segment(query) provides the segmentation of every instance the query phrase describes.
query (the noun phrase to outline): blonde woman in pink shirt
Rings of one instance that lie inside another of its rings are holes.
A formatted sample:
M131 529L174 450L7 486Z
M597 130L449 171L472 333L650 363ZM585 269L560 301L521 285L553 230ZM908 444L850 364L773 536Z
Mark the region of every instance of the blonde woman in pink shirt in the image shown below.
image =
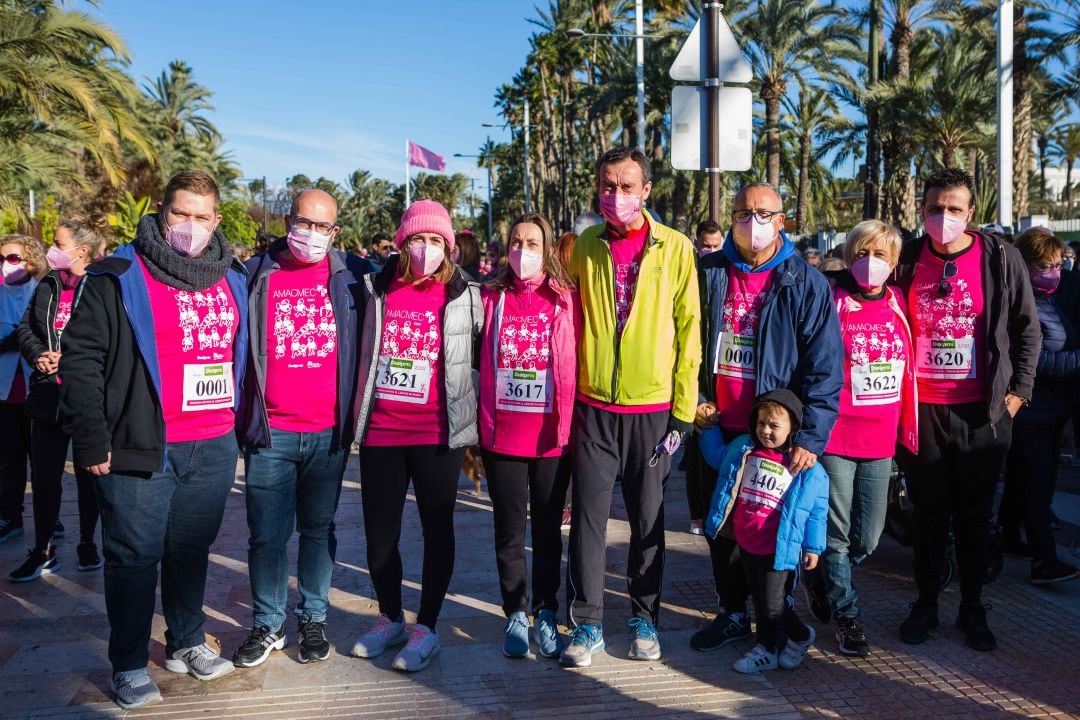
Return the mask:
M496 555L503 609L508 619L504 631L503 655L522 658L529 654L529 611L536 617L532 634L542 657L558 657L563 646L556 626L562 550L561 518L571 470L568 447L577 371L576 336L580 306L555 253L555 235L548 219L531 212L517 219L510 230L507 262L483 292L485 327L481 349L479 415L480 440L494 515ZM531 533L533 556L531 605L525 555L526 514L533 520Z

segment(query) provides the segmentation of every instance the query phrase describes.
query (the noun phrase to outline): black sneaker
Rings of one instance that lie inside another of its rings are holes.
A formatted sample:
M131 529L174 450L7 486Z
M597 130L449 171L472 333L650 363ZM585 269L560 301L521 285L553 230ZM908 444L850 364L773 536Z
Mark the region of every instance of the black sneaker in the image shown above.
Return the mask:
M298 658L301 663L326 660L329 656L330 650L330 645L326 637L326 627L324 622L314 621L308 621L299 623L299 654Z
M259 626L255 627L244 642L235 652L232 661L235 666L248 668L257 666L265 661L273 650L279 650L285 647L287 641L284 631L284 625L275 631Z
M9 581L16 583L30 582L37 579L43 575L49 574L59 570L59 565L56 557L54 548L49 547L46 553L36 549L29 550L26 561L16 570L8 576Z
M1031 567L1030 582L1035 585L1056 583L1080 578L1080 571L1074 566L1055 558L1049 562L1033 561Z
M733 641L750 637L751 633L749 620L745 612L727 613L718 613L711 622L692 636L690 642L692 649L703 652L708 652L716 650Z
M986 652L994 650L997 646L996 640L987 623L986 612L989 606L962 603L959 612L956 623L957 629L964 633L967 645L977 651Z
M865 636L862 624L857 618L840 618L837 622L837 627L835 635L840 653L849 656L867 657L870 653L870 645Z
M98 569L102 567L103 563L97 551L96 545L91 541L86 543L80 543L77 547L77 552L78 562L77 569L84 572Z
M928 639L931 630L936 629L939 625L937 605L936 601L918 601L909 605L910 609L909 615L901 625L899 629L899 636L902 641L909 644L918 644L924 642Z
M823 575L819 569L802 572L801 583L808 608L815 619L822 624L828 623L831 619L832 610Z
M59 539L64 537L66 531L64 526L58 519L55 523L54 529L52 535L52 539Z
M10 538L21 536L24 531L21 517L17 519L4 519L0 520L0 543Z

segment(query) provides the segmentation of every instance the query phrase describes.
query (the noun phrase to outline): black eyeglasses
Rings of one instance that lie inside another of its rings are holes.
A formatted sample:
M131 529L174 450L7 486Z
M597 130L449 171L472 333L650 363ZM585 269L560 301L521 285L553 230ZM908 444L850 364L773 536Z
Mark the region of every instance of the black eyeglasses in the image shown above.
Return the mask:
M320 222L310 220L301 216L292 217L292 224L296 227L302 230L311 230L313 229L322 234L329 234L338 226L334 223Z
M12 253L7 255L3 257L3 260L9 263L13 264L17 264L21 263L23 259L22 256L16 253Z
M754 211L742 209L744 210L736 210L732 212L732 216L737 223L746 223L752 216L759 225L764 225L771 221L777 215L782 214L783 211L776 211L760 210Z
M951 282L951 278L955 277L958 271L957 265L951 261L946 261L943 271L943 274L937 288L937 298L942 299L947 297L951 294L953 287Z

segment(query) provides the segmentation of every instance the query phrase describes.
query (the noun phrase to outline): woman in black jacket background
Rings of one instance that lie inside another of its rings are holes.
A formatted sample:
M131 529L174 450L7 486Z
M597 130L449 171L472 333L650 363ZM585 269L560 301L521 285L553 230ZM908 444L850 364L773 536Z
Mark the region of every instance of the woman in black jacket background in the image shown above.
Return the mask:
M1057 474L1060 434L1080 393L1080 338L1072 322L1077 313L1080 297L1069 284L1073 279L1063 277L1062 260L1065 243L1046 228L1032 227L1018 237L1015 244L1028 267L1042 334L1042 344L1031 402L1019 411L1014 420L1012 443L1006 463L1006 482L999 513L1005 552L1032 557L1030 581L1034 584L1054 583L1078 578L1077 568L1057 558L1055 540L1051 528L1051 506ZM1026 534L1026 543L1020 540L1021 526Z
M37 287L18 330L20 353L32 368L25 411L30 420L30 448L35 540L25 562L8 577L13 582L28 582L60 568L51 541L59 514L62 492L62 480L70 439L59 424L59 378L57 372L60 355L60 337L72 311L76 289L88 267L104 250L107 221L101 216L86 218L76 216L61 222L55 231L53 244L46 257L51 270ZM77 546L78 570L88 571L103 567L94 539L98 516L98 506L94 492L93 477L86 469L75 464L81 539Z

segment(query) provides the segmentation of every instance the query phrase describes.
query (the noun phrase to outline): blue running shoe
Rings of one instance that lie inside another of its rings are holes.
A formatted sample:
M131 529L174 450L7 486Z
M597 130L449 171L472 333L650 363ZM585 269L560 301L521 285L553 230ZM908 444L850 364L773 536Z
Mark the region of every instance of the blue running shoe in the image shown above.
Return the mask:
M657 631L654 625L646 619L636 617L627 622L631 629L631 643L628 655L630 659L641 660L658 660L661 656L661 649Z
M562 638L558 631L558 624L556 614L553 610L541 610L536 618L533 631L533 637L539 648L540 654L546 658L552 658L560 655L564 646Z
M527 657L529 650L529 623L528 618L524 612L518 611L510 614L504 629L505 636L502 651L507 658L516 658Z
M592 660L592 655L604 649L605 645L601 625L582 624L572 630L569 636L570 642L562 652L560 656L560 664L569 667L590 667Z

